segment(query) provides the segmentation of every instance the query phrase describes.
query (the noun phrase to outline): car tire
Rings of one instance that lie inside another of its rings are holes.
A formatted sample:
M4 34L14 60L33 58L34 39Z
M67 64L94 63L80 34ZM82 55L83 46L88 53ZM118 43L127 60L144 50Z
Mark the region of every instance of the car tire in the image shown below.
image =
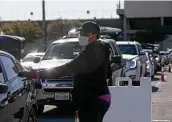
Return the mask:
M158 66L158 71L161 71L161 66Z
M171 68L169 64L169 72L171 72Z
M36 116L37 117L36 113L36 109L32 107L32 108L29 114L28 121L26 122L37 122Z
M111 77L108 81L108 86L114 86L112 78Z
M42 114L44 109L44 105L38 105L38 114Z
M152 75L151 77L153 80L154 76L154 75Z

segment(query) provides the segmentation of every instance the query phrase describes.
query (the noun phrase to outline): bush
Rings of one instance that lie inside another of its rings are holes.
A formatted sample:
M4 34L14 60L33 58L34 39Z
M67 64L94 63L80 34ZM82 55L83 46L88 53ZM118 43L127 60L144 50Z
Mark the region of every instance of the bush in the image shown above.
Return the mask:
M58 20L50 22L47 26L47 37L50 39L57 39L67 34L69 30L70 31L72 28L76 28L80 27L81 23L78 21L61 20Z
M33 40L41 37L41 29L38 23L36 22L24 21L26 22L17 22L7 23L3 24L1 28L2 28L3 33L10 35L20 36L25 38L26 40L26 42L33 42Z
M166 35L165 35L163 27L159 26L152 26L154 27L150 27L143 32L144 31L139 31L135 33L135 40L136 40L142 43L152 43L159 42L165 39L166 37Z

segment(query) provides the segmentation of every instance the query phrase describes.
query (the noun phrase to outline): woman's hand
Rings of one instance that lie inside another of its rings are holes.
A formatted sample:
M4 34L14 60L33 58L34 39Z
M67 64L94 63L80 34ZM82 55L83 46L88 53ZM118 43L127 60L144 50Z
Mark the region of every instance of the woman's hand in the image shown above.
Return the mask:
M39 79L40 78L39 71L36 71L32 69L28 70L23 70L21 73L20 71L18 76L22 77L26 77L28 79Z

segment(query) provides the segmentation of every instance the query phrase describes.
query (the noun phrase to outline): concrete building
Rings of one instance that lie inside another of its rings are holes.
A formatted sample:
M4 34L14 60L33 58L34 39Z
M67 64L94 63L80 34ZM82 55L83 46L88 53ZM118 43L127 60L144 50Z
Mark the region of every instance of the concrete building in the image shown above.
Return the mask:
M121 8L119 4L118 3L117 13L123 21L123 28L125 32L130 33L134 32L137 30L141 30L148 27L156 25L160 25L164 27L167 35L172 35L172 1L124 1L124 8ZM128 39L126 36L125 39ZM171 47L172 49L172 45L171 43ZM171 38L170 40L172 40Z

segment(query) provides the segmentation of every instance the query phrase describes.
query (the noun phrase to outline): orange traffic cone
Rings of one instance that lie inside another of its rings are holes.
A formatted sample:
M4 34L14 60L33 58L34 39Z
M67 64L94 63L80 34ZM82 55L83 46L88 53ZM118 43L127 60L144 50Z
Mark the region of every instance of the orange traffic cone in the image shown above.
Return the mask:
M79 122L79 118L78 111L76 111L75 114L75 122Z
M165 81L164 72L163 68L162 67L161 74L161 81Z

